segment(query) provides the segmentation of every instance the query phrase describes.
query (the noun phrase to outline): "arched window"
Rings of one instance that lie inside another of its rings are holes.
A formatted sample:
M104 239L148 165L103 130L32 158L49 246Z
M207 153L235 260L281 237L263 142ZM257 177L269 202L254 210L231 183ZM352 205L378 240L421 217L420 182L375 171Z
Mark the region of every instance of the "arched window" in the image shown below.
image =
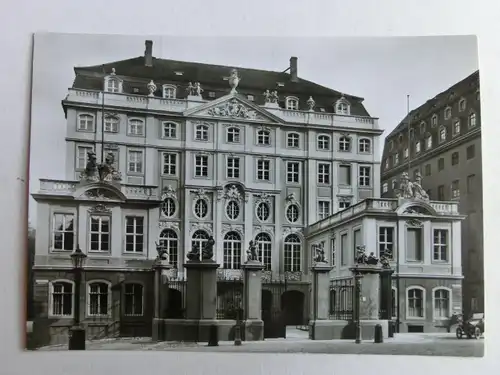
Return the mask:
M197 125L195 131L195 140L200 141L207 141L209 140L208 133L208 126L206 125Z
M142 316L144 312L144 288L142 284L136 283L124 283L124 316Z
M371 143L370 139L364 138L363 138L359 140L359 152L362 153L371 153Z
M163 98L169 99L173 99L176 98L176 87L173 85L163 85Z
M130 119L128 125L128 131L129 135L133 135L140 136L144 135L144 121L140 119Z
M270 235L266 233L259 233L255 238L256 245L258 250L259 260L264 264L264 270L271 271L272 247L272 243Z
M301 270L301 242L299 238L296 234L290 234L285 238L284 245L284 268L285 272L295 272Z
M299 207L295 204L290 204L287 208L286 212L286 216L287 220L291 223L294 223L298 221L300 213Z
M192 237L191 246L191 251L200 253L200 258L201 260L201 256L202 250L209 238L209 237L208 233L203 230L199 230L195 231Z
M163 229L160 234L159 241L160 245L164 247L168 254L169 258L169 263L175 268L177 268L178 258L178 239L177 235L174 230L170 229Z
M343 98L336 102L335 109L335 113L338 114L349 115L350 113L350 107L348 102Z
M465 98L463 98L459 101L458 105L459 107L459 111L461 112L465 110L466 108L466 102Z
M270 216L270 208L267 202L261 202L257 205L256 212L257 217L260 221L264 222L268 220Z
M438 116L435 114L434 114L431 119L431 127L436 127L437 125Z
M115 133L118 132L118 128L119 120L117 117L113 116L107 116L105 117L104 126L104 131L107 132Z
M235 200L231 200L227 203L226 208L226 213L227 217L231 220L235 220L239 217L240 213L240 207L237 201Z
M452 112L450 107L447 107L444 112L444 116L446 120L447 119L451 118Z
M119 91L119 83L117 79L109 78L107 80L106 91L109 92L114 93L118 93Z
M271 144L270 137L270 132L266 130L258 130L257 133L257 144L260 145L269 145Z
M350 151L350 147L351 143L350 142L350 138L346 136L341 136L339 140L339 151L346 152Z
M50 289L49 314L50 316L69 317L73 315L73 284L71 281L63 280L55 280L50 283Z
M227 130L226 135L226 139L227 143L240 143L240 129L239 129L235 127L229 127Z
M176 204L174 199L170 197L166 197L162 203L161 209L164 216L168 218L173 217L176 211Z
M235 232L229 232L224 236L223 245L223 250L224 262L223 269L239 269L241 264L241 249L242 245L241 242L241 238L239 234Z
M300 138L298 133L288 133L287 138L287 147L290 148L299 148L299 138Z
M292 97L287 97L286 100L286 109L291 110L298 110L299 108L299 102L298 98Z
M202 219L206 217L208 213L208 204L206 200L201 198L196 200L194 207L194 213L197 218Z
M94 130L94 116L93 116L89 114L80 114L78 117L78 130L81 131L86 131L93 132Z
M451 304L450 302L451 294L449 289L440 287L442 288L437 288L433 290L433 315L434 319L445 319L450 318L451 314Z
M317 146L319 150L329 150L330 148L330 137L327 135L319 135L317 139Z
M429 135L426 138L426 149L428 150L432 148L432 137L433 136Z
M88 283L88 316L106 316L109 314L110 296L110 283L102 281L93 281Z
M425 318L425 289L421 287L409 287L407 290L407 319L421 318Z

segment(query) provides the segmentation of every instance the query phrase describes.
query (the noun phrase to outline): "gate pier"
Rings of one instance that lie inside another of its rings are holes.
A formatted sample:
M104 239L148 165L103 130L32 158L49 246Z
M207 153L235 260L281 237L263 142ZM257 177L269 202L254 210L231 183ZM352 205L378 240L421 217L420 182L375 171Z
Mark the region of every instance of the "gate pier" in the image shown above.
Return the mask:
M259 341L264 339L264 323L262 319L262 284L261 275L263 267L262 262L249 260L242 265L244 276L244 309L244 336L247 341Z

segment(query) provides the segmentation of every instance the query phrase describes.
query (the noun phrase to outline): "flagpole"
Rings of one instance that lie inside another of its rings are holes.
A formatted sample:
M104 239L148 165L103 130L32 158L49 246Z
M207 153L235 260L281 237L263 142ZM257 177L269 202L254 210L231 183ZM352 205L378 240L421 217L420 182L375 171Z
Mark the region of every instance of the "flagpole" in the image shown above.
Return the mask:
M101 163L104 163L104 118L105 102L104 98L105 92L105 80L103 80L102 102L102 107L101 112L102 110L101 123ZM105 76L105 70L103 65L103 72Z

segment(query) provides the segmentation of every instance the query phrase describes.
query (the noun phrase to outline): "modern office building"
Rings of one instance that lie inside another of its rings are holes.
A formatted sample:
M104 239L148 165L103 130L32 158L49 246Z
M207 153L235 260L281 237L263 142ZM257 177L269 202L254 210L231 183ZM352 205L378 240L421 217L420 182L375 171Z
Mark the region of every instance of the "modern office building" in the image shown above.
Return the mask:
M459 203L459 212L467 217L462 224L462 260L464 277L463 286L463 306L465 313L484 312L483 224L482 193L481 128L479 72L477 71L415 109L386 137L382 161L381 187L382 197L394 197L398 189L398 181L403 171L414 177L419 173L423 176L423 186L433 201L454 201Z
M267 273L288 280L288 289L309 296L309 251L305 246L303 228L365 198L380 195L379 130L378 120L367 113L362 98L342 93L299 77L297 57L292 57L285 72L278 72L186 62L154 58L152 41L147 41L144 56L94 66L75 68L75 80L61 104L67 120L66 139L66 176L64 180L43 179L33 196L37 203L37 219L35 269L35 298L39 305L38 316L46 320L51 335L65 337L73 315L74 286L71 275L70 253L79 246L88 257L84 272L81 314L91 337L119 325L121 332L142 330L142 336L151 330L152 304L152 263L157 256L157 243L166 247L176 278L184 277L183 264L189 251L202 246L212 236L215 241L215 260L221 264L220 275L237 278L250 241L255 240ZM296 308L306 317L308 309L306 296Z

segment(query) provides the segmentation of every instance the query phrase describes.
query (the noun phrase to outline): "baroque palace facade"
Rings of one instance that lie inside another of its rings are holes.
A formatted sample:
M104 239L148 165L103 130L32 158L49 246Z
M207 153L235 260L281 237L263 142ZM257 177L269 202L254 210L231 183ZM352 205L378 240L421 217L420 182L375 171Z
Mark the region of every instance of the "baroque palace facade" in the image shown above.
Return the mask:
M365 198L380 196L379 129L378 120L367 113L361 98L341 93L297 77L297 58L291 57L289 68L284 72L243 69L153 58L151 41L147 41L144 56L97 66L75 68L75 80L62 104L67 121L65 180L41 179L39 192L32 193L37 202L36 252L34 269L35 291L39 319L46 319L48 328L62 333L72 323L74 295L69 254L79 246L88 256L82 290L82 318L91 320L90 335L116 321L150 330L152 313L151 266L157 255L157 243L165 247L178 278L184 277L183 263L189 250L202 246L212 236L215 241L215 261L221 264L221 273L238 277L249 241L254 240L266 270L301 285L305 294L309 289L308 275L311 259L303 234L304 228ZM93 158L113 170L111 181L105 184L81 178ZM126 303L116 311L109 308L124 297Z
M462 226L461 241L462 245L463 283L463 307L466 314L473 312L484 312L483 221L481 136L481 124L479 70L470 75L412 111L386 138L382 157L381 196L385 198L395 197L398 192L398 182L402 172L409 172L412 179L419 174L424 178L424 187L433 201L454 202L458 204L458 211L465 216Z

